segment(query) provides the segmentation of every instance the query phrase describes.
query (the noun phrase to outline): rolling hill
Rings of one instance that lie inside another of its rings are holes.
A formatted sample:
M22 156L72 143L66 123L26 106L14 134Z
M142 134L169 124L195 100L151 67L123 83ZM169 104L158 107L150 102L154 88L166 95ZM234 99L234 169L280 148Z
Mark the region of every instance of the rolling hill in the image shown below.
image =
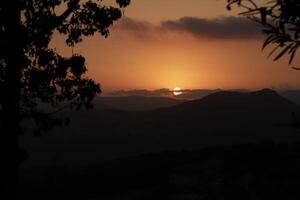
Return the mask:
M158 108L169 107L174 106L181 103L185 101L185 100L176 99L172 98L158 97L154 97L134 96L122 96L118 97L97 97L94 101L95 108L104 109L114 109L126 111L140 111L153 110Z
M300 117L300 108L294 103L288 100L272 90L268 89L264 89L259 91L245 93L239 92L221 91L207 96L201 99L187 102L175 106L171 108L162 109L161 111L167 115L177 115L178 118L183 118L180 116L191 116L184 121L192 122L195 118L206 123L216 123L218 119L220 123L233 123L238 124L242 122L249 123L256 125L263 123L271 125L286 125L294 123L298 115Z
M168 150L197 149L212 146L253 142L266 139L279 140L293 140L300 139L298 127L298 116L300 116L300 108L295 104L284 98L272 90L265 89L263 90L249 93L221 91L207 96L199 100L185 102L169 107L159 108L152 110L131 112L114 109L99 110L95 109L89 111L69 112L72 121L70 126L56 129L40 138L33 138L25 137L20 141L32 156L27 162L28 165L45 165L49 163L82 165L135 155L152 152L159 152Z

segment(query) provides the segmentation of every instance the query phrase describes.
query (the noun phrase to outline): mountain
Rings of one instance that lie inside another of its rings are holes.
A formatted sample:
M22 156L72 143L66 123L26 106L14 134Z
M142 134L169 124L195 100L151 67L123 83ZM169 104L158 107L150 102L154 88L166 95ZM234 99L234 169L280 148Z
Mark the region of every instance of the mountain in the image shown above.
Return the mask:
M175 96L174 97L173 91L172 89L162 88L161 89L155 90L124 90L116 91L104 94L105 95L111 97L117 97L134 96L153 97L170 97L178 99L190 99L188 100L195 99L199 99L213 93L221 91L221 89L182 89L182 94ZM245 91L243 90L235 90L238 91Z
M95 108L100 108L112 109L116 109L126 111L141 111L152 110L165 107L169 107L174 106L183 102L185 101L183 100L171 98L159 97L155 97L133 96L121 96L119 97L97 97L94 101Z
M51 133L39 138L25 138L20 141L30 154L32 158L27 162L33 165L51 163L77 165L81 165L146 153L186 149L196 149L213 146L244 143L267 139L277 140L293 140L300 139L298 124L298 116L300 116L300 108L274 91L267 89L248 93L223 91L212 94L201 99L181 103L170 107L158 108L154 110L129 112L120 110L102 110L96 109L69 113L72 121L69 127L57 128Z
M295 103L300 106L300 90L288 90L286 91L282 91L280 94L284 97Z
M189 101L165 110L165 112L177 113L179 115L191 114L199 116L204 116L207 120L207 117L220 118L227 117L222 120L231 120L235 119L248 118L248 120L255 120L259 119L264 118L269 121L278 122L285 119L288 120L291 116L295 114L299 114L299 107L294 103L288 100L280 95L276 92L272 90L268 89L264 89L259 91L251 92L243 93L245 92L223 91L214 93L203 98L198 100Z
M183 90L182 94L181 94L177 96L178 98L187 99L200 99L208 95L221 91L220 89L211 90L209 89L195 89L193 90Z
M169 108L161 109L158 110L153 114L161 119L156 121L164 121L164 127L170 128L173 130L165 130L168 131L185 132L192 131L199 126L206 127L216 126L211 130L216 131L220 127L224 127L223 131L229 131L233 129L247 127L253 128L287 126L298 125L300 117L300 108L294 103L284 98L274 91L269 89L265 89L263 90L246 93L241 92L227 91L216 92L201 99L189 101Z

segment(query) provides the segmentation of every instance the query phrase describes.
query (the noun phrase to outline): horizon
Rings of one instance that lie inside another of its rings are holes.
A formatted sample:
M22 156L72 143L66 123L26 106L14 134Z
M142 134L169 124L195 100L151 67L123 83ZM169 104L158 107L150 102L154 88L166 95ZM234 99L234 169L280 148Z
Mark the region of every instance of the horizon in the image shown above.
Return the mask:
M299 88L283 87L276 87L278 88L272 87L264 87L262 88L231 88L227 89L223 88L180 88L180 91L184 93L186 92L201 91L228 91L247 92L251 92L263 90L268 89L273 90L280 93L280 92L293 91L300 91L300 86ZM166 88L148 89L144 88L140 89L119 89L108 91L103 91L97 96L103 96L116 95L116 97L118 93L128 93L141 92L145 91L146 92L150 92L155 93L153 92L163 91L174 92L177 87L173 88Z

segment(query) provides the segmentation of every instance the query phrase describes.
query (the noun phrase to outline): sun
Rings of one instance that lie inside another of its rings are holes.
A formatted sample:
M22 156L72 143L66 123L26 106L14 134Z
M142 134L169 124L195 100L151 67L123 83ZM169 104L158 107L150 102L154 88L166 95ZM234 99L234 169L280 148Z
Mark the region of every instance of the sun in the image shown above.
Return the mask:
M182 93L182 89L179 87L175 87L173 90L173 94L176 96L183 94Z

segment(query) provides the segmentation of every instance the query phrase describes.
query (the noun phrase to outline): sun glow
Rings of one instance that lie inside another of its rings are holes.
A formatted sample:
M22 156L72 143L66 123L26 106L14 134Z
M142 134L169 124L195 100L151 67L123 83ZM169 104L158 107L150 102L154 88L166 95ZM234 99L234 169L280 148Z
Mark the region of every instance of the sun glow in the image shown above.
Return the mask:
M182 89L179 87L175 87L173 90L173 94L176 96L183 94L182 93Z

